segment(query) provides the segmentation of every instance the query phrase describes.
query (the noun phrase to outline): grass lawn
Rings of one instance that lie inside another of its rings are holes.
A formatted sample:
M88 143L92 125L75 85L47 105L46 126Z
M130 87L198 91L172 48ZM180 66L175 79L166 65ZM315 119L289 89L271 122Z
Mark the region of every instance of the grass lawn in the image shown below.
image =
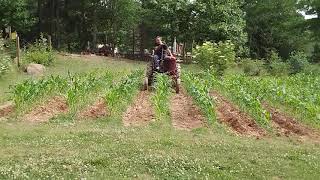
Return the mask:
M275 137L271 135L258 139L251 137L239 137L216 125L206 128L195 129L192 132L174 129L169 120L160 120L147 126L136 128L123 126L122 121L123 110L127 107L123 107L111 116L95 120L75 120L71 117L61 116L41 124L22 122L13 118L6 121L0 121L0 179L318 179L320 175L320 145L307 139L303 140L293 137ZM67 75L68 70L73 73L90 71L97 68L102 68L117 72L127 71L131 69L146 67L144 63L130 61L112 60L107 58L93 57L82 58L78 57L64 57L60 56L55 65L48 68L46 75L54 74ZM1 100L5 100L9 97L5 93L9 85L31 77L13 72L0 81L1 87ZM187 70L193 70L195 67L183 66Z
M215 128L209 129L199 129L192 132L174 130L166 126L153 125L142 128L126 128L122 126L120 118L113 117L108 119L101 119L97 121L84 121L67 124L50 123L41 125L33 125L21 123L0 123L0 179L15 178L28 178L32 179L43 178L57 179L62 178L97 178L104 179L108 178L117 179L123 178L154 179L258 179L317 179L320 174L320 146L306 142L302 143L284 138L266 138L261 140L245 137L236 137Z

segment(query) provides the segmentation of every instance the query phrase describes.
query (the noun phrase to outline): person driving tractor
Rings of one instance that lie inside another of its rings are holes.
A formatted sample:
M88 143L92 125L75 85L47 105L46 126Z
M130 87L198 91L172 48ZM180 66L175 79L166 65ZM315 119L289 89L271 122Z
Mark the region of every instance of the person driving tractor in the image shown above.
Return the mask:
M156 46L153 52L153 58L156 70L159 71L160 69L160 60L163 60L169 56L170 57L172 57L173 56L167 45L162 42L162 38L159 36L157 36L155 40L155 44Z

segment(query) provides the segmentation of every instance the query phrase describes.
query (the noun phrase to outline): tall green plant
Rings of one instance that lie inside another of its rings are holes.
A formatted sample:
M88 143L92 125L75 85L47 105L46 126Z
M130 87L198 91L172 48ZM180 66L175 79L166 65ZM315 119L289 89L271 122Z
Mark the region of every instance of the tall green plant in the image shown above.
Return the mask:
M210 88L208 83L209 82L204 79L198 77L193 74L189 73L191 74L185 74L183 77L183 81L184 79L185 86L188 92L193 98L204 113L207 117L209 124L213 124L216 120L215 107L213 98L209 95Z
M234 50L235 48L234 44L229 41L225 42L221 42L217 43L206 42L201 46L197 46L195 50L195 59L203 68L213 70L216 74L217 75L222 76L227 68L233 63L235 62L235 55L236 55Z
M25 61L31 63L35 63L44 65L48 66L48 65L52 64L55 58L55 54L52 49L48 43L48 41L42 34L40 38L34 44L30 45L25 55Z
M171 91L171 82L170 78L166 75L162 74L157 74L156 77L155 88L155 92L153 96L152 97L153 106L154 106L157 119L161 120L165 118L169 115L169 99Z
M289 59L289 63L291 68L291 72L292 74L296 74L302 72L307 69L307 68L310 64L308 58L306 54L300 51L294 51L296 52L292 52Z
M105 100L107 104L108 108L111 112L116 112L117 109L126 102L131 101L136 93L135 93L139 88L140 85L142 81L142 78L143 72L139 70L137 70L131 74L124 77L117 83L112 85L111 88L106 91L105 96Z

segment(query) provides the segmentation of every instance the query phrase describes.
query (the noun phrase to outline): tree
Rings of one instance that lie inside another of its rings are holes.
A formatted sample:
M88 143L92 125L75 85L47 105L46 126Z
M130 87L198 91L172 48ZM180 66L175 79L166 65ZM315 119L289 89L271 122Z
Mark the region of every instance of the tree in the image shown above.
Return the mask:
M317 17L318 18L314 18L307 20L307 23L306 23L309 29L313 32L314 32L314 38L317 42L318 41L320 40L320 1L318 0L300 0L299 3L301 10L306 12L307 15L313 15Z
M33 16L31 9L31 5L33 4L33 0L17 0L13 1L9 0L0 0L0 27L3 28L9 26L10 26L15 30L20 33L25 33L29 32L37 21L35 16Z
M304 17L297 12L298 8L295 0L280 1L276 0L269 0L259 1L251 0L247 0L244 8L246 12L247 28L249 39L249 44L251 56L254 58L269 58L272 51L277 51L283 58L288 58L291 52L302 48L308 38L304 24Z
M245 45L247 41L247 35L244 30L245 26L245 14L241 8L242 6L242 1L236 0L199 0L195 2L195 9L194 14L195 22L193 26L193 30L196 35L196 42L210 41L214 41L216 42L230 40L236 45L236 50L237 54L243 56L247 54Z
M317 44L315 44L314 49L312 53L312 59L314 63L319 63L320 61L320 46L317 42Z

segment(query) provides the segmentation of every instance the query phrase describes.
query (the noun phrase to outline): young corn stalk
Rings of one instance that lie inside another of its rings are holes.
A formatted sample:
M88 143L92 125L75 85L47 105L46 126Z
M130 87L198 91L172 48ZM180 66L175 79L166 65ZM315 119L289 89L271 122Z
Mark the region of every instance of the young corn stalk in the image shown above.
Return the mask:
M124 77L117 83L112 85L111 88L106 91L105 95L105 99L107 106L108 110L112 113L116 113L119 109L127 103L131 101L139 89L139 87L142 81L143 72L141 70L137 70L131 74Z
M254 117L257 123L262 127L269 131L273 130L272 129L271 124L270 118L271 119L270 113L262 106L261 96L264 96L263 92L259 93L260 92L253 93L254 87L252 83L248 82L244 76L235 75L233 76L228 76L221 80L216 79L214 76L210 76L211 86L215 89L219 90L224 95L231 99L234 102L243 110L247 112Z
M155 92L153 96L152 97L152 102L155 109L156 118L159 120L167 119L170 113L169 106L169 99L171 91L171 84L172 84L171 80L167 75L161 74L157 74L156 77L155 88Z
M209 95L209 91L210 89L208 84L209 83L190 73L188 73L183 76L183 81L185 85L187 91L193 98L202 111L206 116L209 124L214 124L216 121L215 107L213 98Z
M11 91L11 98L14 102L17 108L20 109L24 107L31 106L46 97L52 96L58 94L60 94L67 85L67 81L66 79L59 76L52 76L48 78L36 81L32 80L26 80L23 82L14 86L10 87Z
M77 111L94 99L95 98L91 98L94 97L98 96L99 92L100 91L104 91L104 89L108 89L111 86L113 77L111 73L107 71L104 75L100 76L95 72L93 72L88 74L71 76L69 74L70 84L68 90L66 91L66 95L68 106L69 106L71 115L75 115Z

